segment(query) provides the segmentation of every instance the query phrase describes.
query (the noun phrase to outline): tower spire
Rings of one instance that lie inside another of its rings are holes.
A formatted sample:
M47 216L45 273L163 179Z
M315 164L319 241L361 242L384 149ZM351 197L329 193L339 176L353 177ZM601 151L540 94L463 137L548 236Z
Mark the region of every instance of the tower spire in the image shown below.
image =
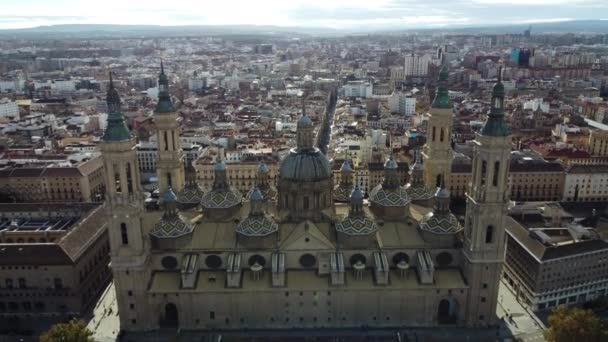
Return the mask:
M131 136L125 122L124 117L121 111L121 101L118 93L113 84L112 72L110 70L109 75L109 84L106 97L106 101L108 110L107 126L102 139L107 142L112 141L130 140Z
M171 100L168 88L169 88L167 76L164 71L164 65L162 57L160 61L161 66L161 70L159 75L158 84L158 91L159 89L158 98L158 102L155 111L158 113L169 113L175 111L173 104Z
M432 103L432 108L452 108L452 103L450 99L449 100L449 95L447 86L449 74L449 71L447 63L444 58L442 65L439 75L439 79L437 91L434 99Z
M510 130L507 126L504 119L504 103L505 91L501 76L502 70L502 65L499 69L498 81L493 88L491 102L491 107L488 114L488 118L481 131L481 135L492 136L507 136L510 134Z

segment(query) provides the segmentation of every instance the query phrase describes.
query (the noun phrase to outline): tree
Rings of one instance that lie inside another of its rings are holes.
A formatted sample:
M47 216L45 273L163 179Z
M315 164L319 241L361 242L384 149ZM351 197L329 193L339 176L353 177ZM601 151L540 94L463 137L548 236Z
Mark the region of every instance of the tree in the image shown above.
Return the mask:
M80 320L71 320L70 322L57 324L53 326L45 333L40 338L40 342L96 342L93 338L93 334L86 326L85 322Z
M596 342L605 341L608 336L608 332L600 319L595 315L593 311L580 308L569 308L565 306L560 306L552 312L548 319L549 323L549 328L545 333L545 338L551 342Z

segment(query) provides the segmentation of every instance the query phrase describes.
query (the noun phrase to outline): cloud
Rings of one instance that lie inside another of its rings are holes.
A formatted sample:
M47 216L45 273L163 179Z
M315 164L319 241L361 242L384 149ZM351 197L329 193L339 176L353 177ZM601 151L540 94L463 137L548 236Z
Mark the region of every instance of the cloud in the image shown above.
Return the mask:
M389 26L418 28L468 24L500 24L557 21L564 19L598 19L605 16L605 11L597 9L608 8L607 0L384 0L231 0L211 1L189 0L156 1L144 0L105 0L101 2L74 0L21 0L17 1L4 1L0 15L0 28L12 28L59 24L132 24L185 25L208 24L212 25L233 24L255 24L289 26L327 26L337 28L357 29L365 26L385 28Z

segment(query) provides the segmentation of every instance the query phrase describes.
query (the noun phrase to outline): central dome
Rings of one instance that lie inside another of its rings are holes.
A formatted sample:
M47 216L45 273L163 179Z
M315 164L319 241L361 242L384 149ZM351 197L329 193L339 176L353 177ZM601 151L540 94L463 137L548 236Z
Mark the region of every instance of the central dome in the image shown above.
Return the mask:
M329 179L331 177L331 173L329 161L325 155L317 148L304 151L299 151L296 149L292 149L288 155L282 160L280 168L280 177L282 180L286 180L298 182L312 182Z

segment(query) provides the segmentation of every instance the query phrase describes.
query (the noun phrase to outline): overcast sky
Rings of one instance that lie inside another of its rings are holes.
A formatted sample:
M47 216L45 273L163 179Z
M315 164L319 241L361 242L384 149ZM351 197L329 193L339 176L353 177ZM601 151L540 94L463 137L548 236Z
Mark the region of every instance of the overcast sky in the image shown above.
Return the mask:
M377 27L440 27L450 25L466 25L545 22L578 19L608 19L608 0L374 0L103 0L99 1L83 0L0 0L0 28L22 28L58 24L152 24L161 25L246 24L292 26L325 27L351 29Z

